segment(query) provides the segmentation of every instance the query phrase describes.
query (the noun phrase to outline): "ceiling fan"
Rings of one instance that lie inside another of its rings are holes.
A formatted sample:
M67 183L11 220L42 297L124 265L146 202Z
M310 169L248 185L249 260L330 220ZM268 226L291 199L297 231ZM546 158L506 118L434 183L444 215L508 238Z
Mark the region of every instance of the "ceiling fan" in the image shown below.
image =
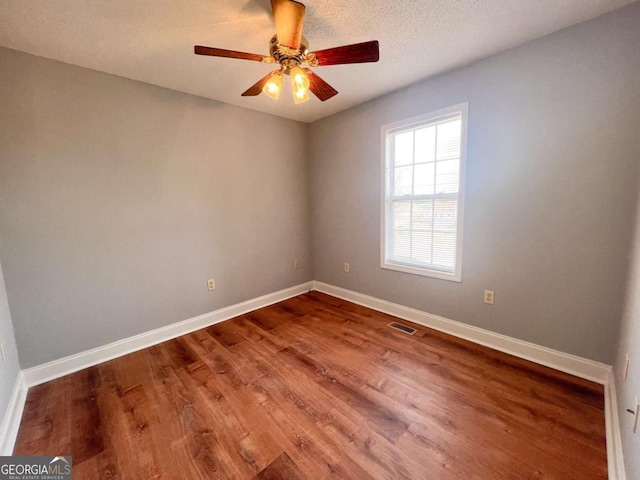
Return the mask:
M275 23L276 31L270 42L269 56L202 46L194 46L195 54L249 60L265 63L278 63L280 68L268 74L244 92L241 96L256 96L263 92L275 100L279 98L282 87L284 75L291 75L294 100L297 105L310 99L309 90L323 102L339 93L335 89L307 67L312 67L358 63L377 62L379 58L379 45L377 40L310 52L308 42L302 33L305 11L305 6L296 0L270 0Z

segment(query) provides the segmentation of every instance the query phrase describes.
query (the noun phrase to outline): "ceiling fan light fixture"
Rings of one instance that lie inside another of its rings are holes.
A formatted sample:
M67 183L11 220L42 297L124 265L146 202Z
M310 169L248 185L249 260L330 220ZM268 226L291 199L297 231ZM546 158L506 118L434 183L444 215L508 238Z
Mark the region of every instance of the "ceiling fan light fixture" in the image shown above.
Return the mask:
M309 91L308 89L301 88L297 88L294 86L293 92L295 105L296 104L300 104L310 100L310 96Z
M274 100L278 100L282 89L283 83L283 73L279 70L275 70L271 75L271 76L264 86L262 90L265 94Z
M303 88L308 89L310 85L310 82L306 72L299 66L295 66L291 68L290 74L292 79L293 84L299 86Z
M294 99L295 103L298 104L304 103L310 99L309 91L310 85L310 81L307 74L303 69L298 66L294 66L296 67L291 68L290 73L292 83Z

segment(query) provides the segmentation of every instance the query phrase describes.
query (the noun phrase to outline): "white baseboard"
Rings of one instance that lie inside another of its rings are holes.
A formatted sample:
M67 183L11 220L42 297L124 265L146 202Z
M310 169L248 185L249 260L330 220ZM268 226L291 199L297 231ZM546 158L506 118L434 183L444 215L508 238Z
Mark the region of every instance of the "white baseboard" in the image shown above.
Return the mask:
M107 361L172 339L270 305L304 293L312 289L313 281L302 284L240 303L128 338L44 364L24 370L24 379L28 387L34 386Z
M28 389L24 379L23 373L19 372L15 382L13 391L8 404L0 429L0 456L12 456L14 445L16 440L25 403Z
M606 385L609 380L609 374L611 366L541 346L435 315L321 282L314 281L314 290L339 298L431 328L464 339L507 353L526 360L556 369L575 376Z
M615 382L613 371L611 369L609 381L605 386L605 414L606 430L607 448L608 468L609 480L626 480L626 476L623 456L621 436Z

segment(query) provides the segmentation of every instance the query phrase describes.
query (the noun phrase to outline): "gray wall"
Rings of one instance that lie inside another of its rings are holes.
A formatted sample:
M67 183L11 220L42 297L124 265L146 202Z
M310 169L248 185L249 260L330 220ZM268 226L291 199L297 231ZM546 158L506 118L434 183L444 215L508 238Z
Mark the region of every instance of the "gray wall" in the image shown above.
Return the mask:
M2 425L6 411L20 367L19 363L10 311L6 292L2 266L0 263L0 342L4 342L4 347L6 359L3 363L0 358L0 425Z
M636 224L635 242L627 291L626 304L618 343L617 356L614 367L619 415L620 426L627 477L629 480L640 479L640 429L636 434L632 434L632 416L625 410L633 407L634 397L640 398L640 205L639 203ZM625 356L628 352L630 360L627 381L623 380ZM640 162L640 152L637 157Z
M0 251L22 367L26 368L202 314L238 302L311 280L306 125L299 123L0 48ZM217 290L207 292L206 279L216 278ZM302 269L293 270L294 259L302 261Z
M315 279L563 351L611 364L624 300L623 296L638 181L640 112L640 3L486 59L312 124L310 134L313 263ZM469 102L468 160L462 284L380 269L380 126L465 101ZM496 304L483 305L483 289L496 290ZM343 262L350 262L351 273L343 272Z

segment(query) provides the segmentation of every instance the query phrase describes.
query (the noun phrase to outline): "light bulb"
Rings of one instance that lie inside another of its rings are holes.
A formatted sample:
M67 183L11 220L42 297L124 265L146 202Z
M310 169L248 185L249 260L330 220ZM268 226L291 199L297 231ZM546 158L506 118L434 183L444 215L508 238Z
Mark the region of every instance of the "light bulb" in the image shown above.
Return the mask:
M309 90L310 85L310 81L307 75L302 68L296 66L291 69L290 73L292 80L292 84L293 90L294 100L296 104L304 103L310 99Z
M262 91L268 96L274 100L278 100L282 89L283 81L283 75L281 71L274 71L271 76L267 82L263 87Z

